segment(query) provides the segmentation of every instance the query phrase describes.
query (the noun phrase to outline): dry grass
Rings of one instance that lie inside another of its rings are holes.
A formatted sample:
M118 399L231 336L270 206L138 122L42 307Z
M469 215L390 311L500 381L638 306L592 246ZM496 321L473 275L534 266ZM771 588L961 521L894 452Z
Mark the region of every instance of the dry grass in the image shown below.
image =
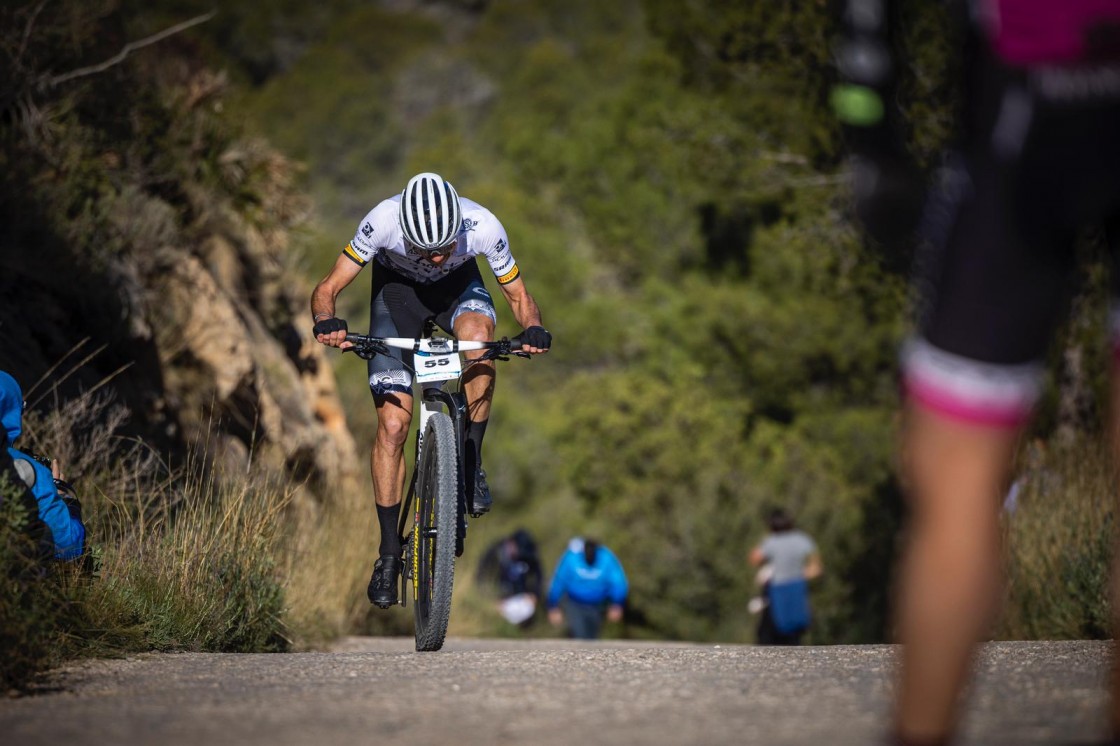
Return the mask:
M312 524L290 531L284 544L285 568L286 615L295 645L300 648L317 647L356 628L369 609L365 590L375 553L374 511L372 497L368 495L337 494Z
M59 460L82 501L90 552L83 562L11 573L0 595L0 658L4 658L3 684L20 689L32 682L35 673L72 656L142 650L272 651L313 646L348 631L364 608L364 589L371 516L358 496L338 497L313 518L293 519L292 501L297 486L280 476L254 469L248 474L227 475L207 468L195 457L176 467L165 463L143 443L123 439L116 434L129 415L107 393L95 391L70 402L42 402L56 405L27 415L21 447ZM21 553L18 516L5 516L0 526L0 545L6 560ZM17 501L5 500L4 507L14 507Z
M1110 636L1108 590L1108 571L1115 530L1116 474L1106 445L1085 439L1064 447L1053 446L1032 465L1022 469L1023 488L1017 509L1006 517L1008 569L1007 603L997 635L1003 639L1096 639Z

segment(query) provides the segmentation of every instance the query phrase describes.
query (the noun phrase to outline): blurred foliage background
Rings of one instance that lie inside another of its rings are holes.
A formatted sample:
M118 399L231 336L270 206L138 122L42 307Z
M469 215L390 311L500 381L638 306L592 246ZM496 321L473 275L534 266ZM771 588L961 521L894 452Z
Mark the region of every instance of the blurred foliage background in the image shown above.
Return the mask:
M864 244L851 218L840 133L827 105L837 24L832 5L822 0L728 3L717 0L319 0L226 0L209 21L122 61L120 70L143 70L153 55L182 57L224 76L229 86L210 115L223 126L258 136L300 165L297 186L310 198L311 212L287 259L313 282L326 273L366 212L420 170L436 170L499 217L556 344L548 357L503 365L485 451L496 511L473 525L464 566L470 568L490 542L520 526L537 536L549 572L571 535L596 535L619 554L633 583L627 623L612 634L695 640L751 641L755 622L745 608L756 587L745 556L763 534L769 507L787 506L820 546L826 573L815 588L813 643L886 641L891 567L903 513L893 458L897 408L896 349L907 327L907 246L885 251ZM929 169L951 136L953 44L942 4L900 0L896 46L905 52L898 95L911 153ZM105 59L122 45L216 8L209 0L108 1L94 22L117 30L88 59ZM1104 377L1080 368L1057 375L1035 434L1047 437L1064 426L1091 433L1100 426L1100 405L1061 410L1063 384L1099 399ZM334 366L358 444L371 443L375 422L362 364L338 357ZM1054 353L1056 370L1073 347L1097 356L1101 281L1086 282L1079 314ZM461 585L451 633L511 633ZM343 296L339 312L357 329L367 323L369 268ZM367 631L409 633L411 609L364 619ZM100 95L138 101L130 116L144 117L144 91L123 86ZM499 302L500 334L518 331Z

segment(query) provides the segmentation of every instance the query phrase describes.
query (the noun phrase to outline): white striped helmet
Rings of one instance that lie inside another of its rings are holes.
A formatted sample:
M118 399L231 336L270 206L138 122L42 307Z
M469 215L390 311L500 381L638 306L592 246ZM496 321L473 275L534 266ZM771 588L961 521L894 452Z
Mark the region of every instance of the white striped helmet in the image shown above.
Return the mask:
M460 231L462 220L461 206L458 195L451 184L435 173L420 173L410 179L403 192L400 204L399 221L406 241L425 251L432 251L445 246L453 241Z

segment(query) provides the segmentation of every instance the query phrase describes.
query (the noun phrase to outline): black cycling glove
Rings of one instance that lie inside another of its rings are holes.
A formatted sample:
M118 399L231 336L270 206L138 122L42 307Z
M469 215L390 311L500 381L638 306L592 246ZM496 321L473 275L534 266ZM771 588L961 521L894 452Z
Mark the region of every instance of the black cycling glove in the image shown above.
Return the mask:
M347 324L345 320L340 318L333 317L318 321L313 327L313 331L316 336L321 335L328 335L334 332L340 331L347 332Z
M528 346L543 349L547 349L551 347L552 336L547 330L540 326L532 326L525 329L519 337L523 346Z

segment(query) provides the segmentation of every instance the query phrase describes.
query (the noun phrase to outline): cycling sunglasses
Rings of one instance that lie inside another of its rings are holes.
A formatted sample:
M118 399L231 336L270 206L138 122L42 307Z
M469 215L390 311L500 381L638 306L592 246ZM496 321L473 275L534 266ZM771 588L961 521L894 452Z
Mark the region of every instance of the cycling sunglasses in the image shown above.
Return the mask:
M458 243L458 239L454 239L448 245L434 249L426 249L407 241L406 242L410 247L426 258L449 256L456 250Z

